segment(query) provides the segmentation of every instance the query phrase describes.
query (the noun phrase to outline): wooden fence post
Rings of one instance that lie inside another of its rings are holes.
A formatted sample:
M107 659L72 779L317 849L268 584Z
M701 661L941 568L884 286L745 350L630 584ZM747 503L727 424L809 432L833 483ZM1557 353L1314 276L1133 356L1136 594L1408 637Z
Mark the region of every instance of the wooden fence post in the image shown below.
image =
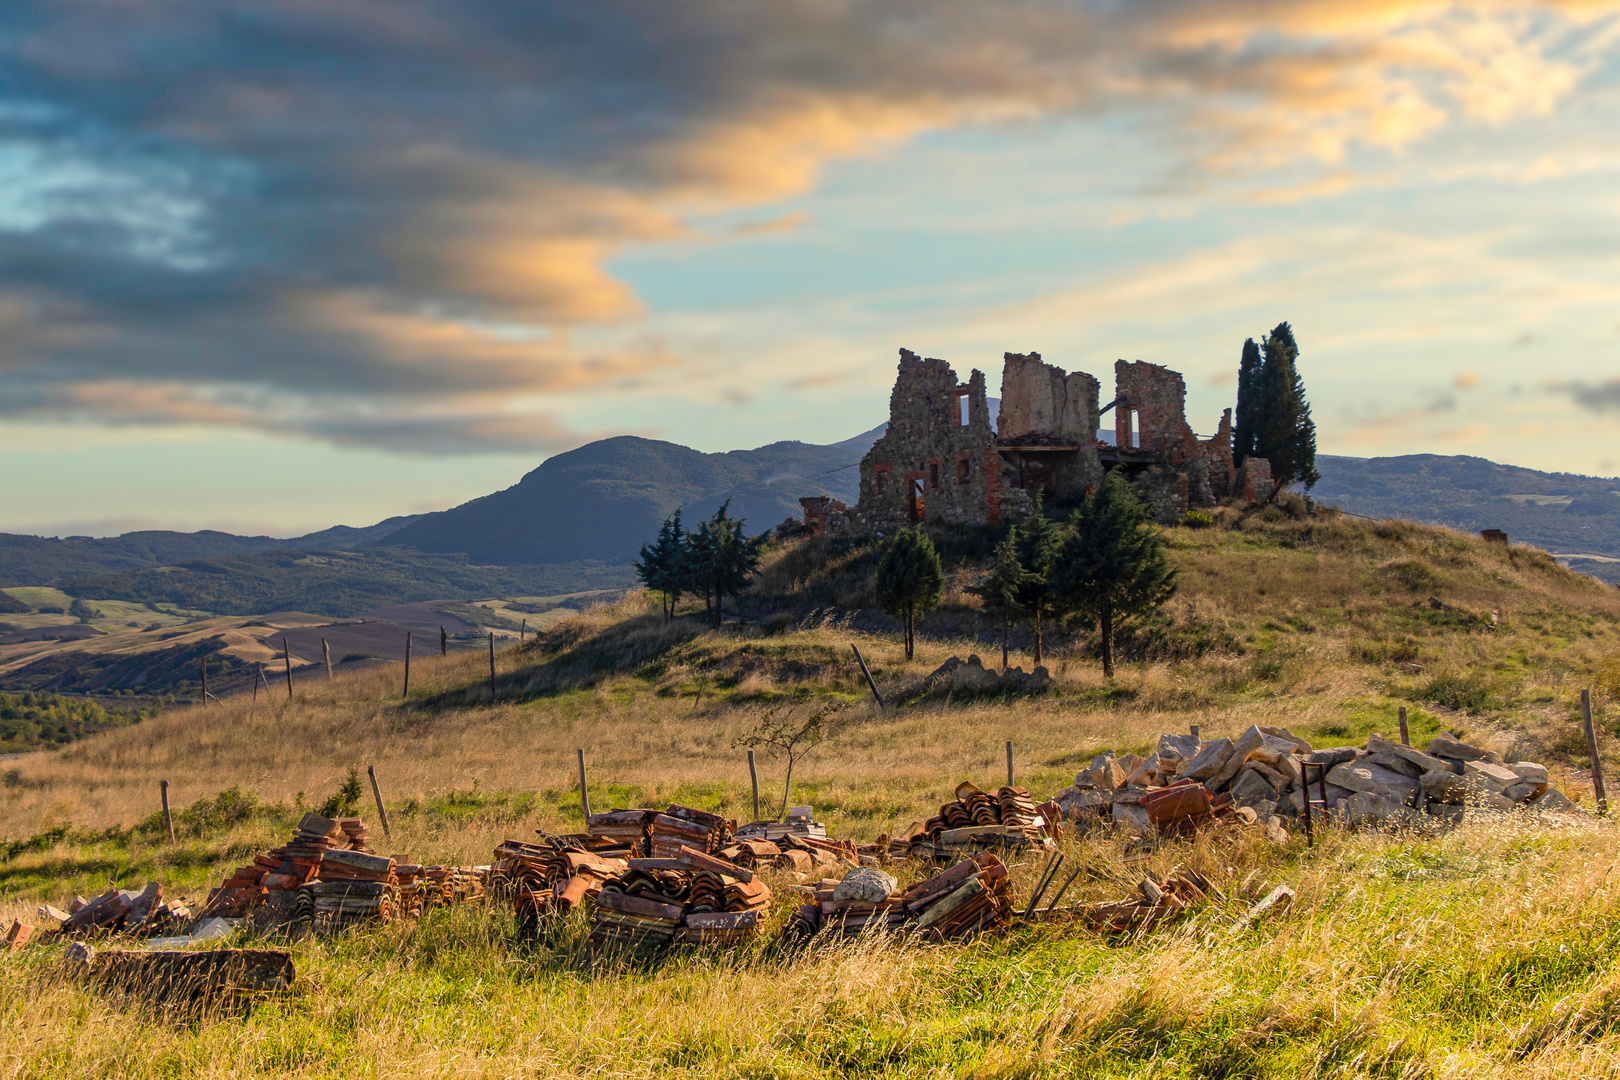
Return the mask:
M1010 741L1006 741L1006 754L1007 786L1014 786L1014 766L1013 743Z
M391 830L389 821L380 792L380 788L375 773L375 767L368 764L368 774L380 820L385 834L385 838L391 839Z
M165 779L160 781L160 790L163 815L170 846L176 843L168 796L169 782Z
M402 696L408 698L411 654L411 631L408 630L405 647L404 668L404 674Z
M880 709L880 713L886 712L885 704L865 663L857 646L852 643L852 650L873 695Z
M201 691L201 704L205 709L208 702L207 674L206 667L206 658L202 656L199 660Z
M1581 692L1582 719L1592 767L1594 791L1597 804L1597 812L1601 816L1606 814L1607 804L1604 780L1591 709L1591 691L1584 688Z
M1196 724L1189 725L1190 735L1195 739L1200 739L1200 725Z
M526 617L522 619L520 629L520 645L524 643L526 639Z
M759 802L759 789L756 764L754 751L749 749L747 757L751 781L753 801L753 816L752 820L756 821L760 820Z
M577 749L577 755L581 803L584 816L587 826L591 816L591 812L587 786L585 761L582 749Z
M496 699L496 674L493 632L489 632L489 681L491 693L491 698L492 704Z
M293 689L290 662L290 648L288 644L288 639L284 637L283 641L284 649L284 654L285 674L289 698L290 701L293 696Z
M323 637L321 640L323 652L323 658L329 681L333 678L333 672L330 654L330 649L327 640Z
M443 625L440 626L440 635L441 657L447 656L447 633Z
M1406 706L1400 706L1398 713L1400 740L1403 746L1410 746L1408 718L1408 712Z

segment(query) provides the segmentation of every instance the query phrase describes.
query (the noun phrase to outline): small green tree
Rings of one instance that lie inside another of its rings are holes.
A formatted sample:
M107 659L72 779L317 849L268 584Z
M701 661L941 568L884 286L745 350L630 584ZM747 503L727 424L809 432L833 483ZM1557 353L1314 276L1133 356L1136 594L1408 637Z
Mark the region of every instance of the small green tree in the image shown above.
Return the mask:
M986 577L967 591L982 598L984 616L1000 623L1002 634L1002 671L1009 668L1009 636L1011 623L1022 618L1024 613L1017 600L1019 590L1024 582L1025 574L1012 539L1009 535L997 545L991 570Z
M1072 518L1072 529L1059 558L1054 584L1056 603L1065 615L1091 623L1099 632L1105 676L1114 677L1113 635L1122 621L1154 612L1176 593L1175 573L1165 554L1161 534L1153 522L1151 511L1137 496L1120 469L1114 469L1089 495Z
M786 755L787 765L782 805L775 819L782 820L791 799L792 779L796 763L812 753L823 741L839 732L845 724L840 715L850 704L844 701L835 701L808 712L790 706L778 704L767 709L752 731L734 741L733 748L763 749L775 756Z
M686 535L681 522L681 510L677 509L674 514L664 520L655 543L640 548L640 559L633 564L645 587L660 594L662 612L666 623L673 618L675 608L687 582L686 553Z
M729 517L729 498L709 521L702 523L697 533L688 535L686 545L688 552L687 564L689 577L704 594L711 623L716 629L722 624L724 597L738 595L758 568L767 540L766 535L750 538L745 533L745 519Z
M912 526L897 533L886 545L876 571L876 593L879 606L903 620L905 659L913 659L915 618L936 606L943 590L944 578L939 555L931 539L920 526Z
M1054 596L1054 565L1067 538L1068 528L1046 516L1041 501L1037 498L1031 515L1013 527L1008 536L1021 571L1013 596L1017 608L1029 619L1034 641L1033 661L1036 666L1042 664L1044 627L1052 611Z
M1260 379L1264 412L1254 452L1269 460L1273 485L1272 498L1277 498L1290 484L1301 483L1309 490L1320 478L1315 463L1315 429L1297 367L1298 347L1289 323L1281 322L1266 339Z

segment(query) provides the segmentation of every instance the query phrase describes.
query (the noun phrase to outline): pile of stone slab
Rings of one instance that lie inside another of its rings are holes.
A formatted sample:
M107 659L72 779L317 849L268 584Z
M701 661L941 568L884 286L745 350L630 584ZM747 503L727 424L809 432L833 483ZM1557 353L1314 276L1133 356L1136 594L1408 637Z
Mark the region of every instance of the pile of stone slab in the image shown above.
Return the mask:
M628 869L604 881L596 895L591 942L598 947L630 949L685 943L737 943L756 936L772 895L768 886L751 871L685 845L671 858L655 857L629 860Z
M1317 763L1326 769L1326 811L1335 818L1353 825L1388 823L1417 825L1458 819L1467 805L1506 810L1523 805L1545 811L1571 811L1573 804L1549 785L1546 767L1532 762L1503 763L1501 757L1442 733L1420 750L1374 734L1363 745L1319 750L1282 727L1252 726L1237 737L1204 740L1195 735L1163 734L1150 756L1100 754L1054 799L1068 819L1084 824L1112 823L1139 836L1183 835L1221 819L1258 826L1273 840L1287 840L1286 827L1297 824L1305 809L1304 766ZM1311 798L1321 801L1321 790L1313 785Z
M1419 749L1373 734L1362 747L1340 747L1317 751L1307 759L1326 764L1326 801L1329 812L1353 825L1388 823L1424 826L1437 820L1458 821L1468 809L1504 811L1525 808L1541 812L1572 812L1577 807L1551 784L1546 766L1532 762L1505 763L1500 754L1470 745L1444 731ZM1302 808L1303 793L1296 791L1286 795L1278 807L1296 815ZM1320 798L1319 790L1313 785L1310 796Z
M754 839L777 840L790 835L802 837L827 838L826 825L813 820L813 808L809 806L796 806L789 809L787 817L780 821L755 821L737 828L737 839Z
M186 905L177 901L164 901L161 882L147 882L142 889L112 889L89 900L75 896L64 911L48 904L38 907L39 925L16 923L7 943L18 949L37 933L36 941L57 934L79 937L120 934L154 937L179 932L192 923L193 917Z
M800 907L792 925L797 933L848 936L877 931L919 931L949 941L1005 927L1014 920L1013 901L1007 867L992 852L984 851L901 891L895 878L883 871L866 866L849 871L841 880L822 880Z
M1051 847L1061 809L1054 802L1038 806L1024 787L1004 786L989 794L968 781L958 785L954 799L942 805L937 815L888 842L887 858L942 862L958 860L982 851L1018 852L1030 848Z
M1212 881L1192 870L1178 870L1158 880L1151 873L1138 882L1136 896L1121 900L1086 906L1080 909L1080 916L1096 929L1106 933L1143 932L1181 913L1203 905L1211 899L1225 900L1224 894Z

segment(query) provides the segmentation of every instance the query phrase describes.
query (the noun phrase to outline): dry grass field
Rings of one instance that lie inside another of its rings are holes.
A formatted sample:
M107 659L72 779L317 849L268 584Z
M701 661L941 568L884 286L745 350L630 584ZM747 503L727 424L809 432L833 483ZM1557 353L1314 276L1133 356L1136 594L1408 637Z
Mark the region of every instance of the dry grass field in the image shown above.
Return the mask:
M812 803L834 835L867 839L929 816L959 781L998 782L1005 740L1014 742L1020 781L1046 796L1101 749L1134 750L1195 723L1207 737L1274 722L1327 746L1394 731L1396 707L1409 706L1416 742L1442 727L1520 758L1546 761L1561 789L1592 804L1575 708L1580 687L1595 687L1604 740L1612 743L1620 594L1533 551L1496 547L1437 529L1342 519L1276 520L1227 513L1217 528L1170 530L1183 588L1160 625L1143 630L1117 680L1104 680L1082 637L1056 648L1049 693L964 700L921 694L920 679L950 655L1000 656L978 634L960 579L907 664L896 639L828 616L828 597L859 588L859 553L803 546L775 553L745 611L778 612L712 632L690 619L665 626L642 594L550 625L539 643L498 652L497 702L490 704L486 656L416 662L407 699L398 664L296 685L295 692L176 712L45 755L6 763L0 802L0 917L28 912L37 901L155 877L194 897L246 855L283 841L301 806L320 805L354 768L375 764L395 821L395 848L422 862L486 862L500 838L580 825L573 753L586 751L593 807L685 802L749 816L744 737L767 711L845 704L843 728L798 767L792 801ZM62 984L43 949L0 958L0 1056L6 1075L311 1076L1588 1076L1615 1072L1620 842L1606 821L1480 818L1442 836L1334 835L1311 851L1239 839L1165 844L1153 859L1201 868L1235 896L1174 930L1132 943L1050 926L959 947L864 942L796 950L765 942L732 953L692 949L650 969L593 963L573 922L538 946L519 941L505 912L438 912L422 924L295 946L305 988L243 1017L181 1023ZM1133 880L1115 837L1071 839L1086 897L1122 896ZM1292 912L1250 931L1235 930L1244 902L1283 880L1300 891ZM162 846L152 822L161 778L183 808L180 845ZM849 652L859 644L894 708L878 713ZM781 801L782 762L763 759L766 805Z

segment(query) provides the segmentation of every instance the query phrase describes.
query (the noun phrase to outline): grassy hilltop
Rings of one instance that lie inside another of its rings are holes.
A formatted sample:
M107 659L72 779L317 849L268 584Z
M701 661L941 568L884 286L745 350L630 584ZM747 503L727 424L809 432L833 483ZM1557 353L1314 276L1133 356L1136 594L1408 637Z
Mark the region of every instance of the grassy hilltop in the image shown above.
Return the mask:
M1230 735L1253 723L1279 723L1323 746L1394 732L1396 708L1408 705L1416 742L1443 727L1518 758L1546 761L1559 788L1591 805L1575 706L1581 686L1599 687L1599 720L1612 740L1620 593L1527 549L1493 547L1445 530L1329 517L1299 521L1228 511L1215 528L1169 530L1183 589L1160 621L1137 629L1118 679L1104 680L1083 636L1059 644L1048 662L1055 685L1042 696L957 699L924 694L921 678L952 654L1000 658L972 611L966 537L945 606L929 619L910 665L879 617L857 613L872 552L807 541L773 551L738 624L710 632L692 618L665 625L643 594L553 624L535 644L498 653L497 704L488 703L487 658L471 654L414 663L410 699L401 700L398 664L299 685L295 695L170 712L45 755L0 763L0 917L26 913L38 901L159 876L173 893L196 896L249 853L283 842L300 806L326 801L352 766L376 765L395 823L395 848L422 862L486 862L501 837L579 827L573 750L586 750L594 808L684 801L747 818L748 776L738 741L767 710L847 702L848 726L799 767L794 794L837 834L866 840L930 815L961 779L997 783L1006 739L1015 743L1020 779L1042 797L1067 784L1097 750L1145 750L1162 730ZM538 947L517 941L505 911L433 913L423 924L296 946L304 989L239 1021L173 1026L52 983L42 949L0 959L0 1050L18 1076L104 1075L136 1063L153 1075L1073 1076L1261 1076L1594 1075L1616 1054L1620 973L1611 966L1620 911L1620 843L1607 823L1476 820L1443 837L1334 836L1307 854L1301 837L1278 849L1249 836L1164 845L1150 866L1194 865L1241 898L1286 881L1300 892L1294 911L1256 930L1234 934L1240 900L1140 942L1111 942L1080 929L1035 929L965 946L898 947L876 942L790 951L763 942L734 952L683 952L656 970L592 966L576 921ZM1119 840L1097 835L1067 842L1092 871L1077 887L1096 900L1125 895L1141 868L1123 864ZM159 778L182 807L179 846L162 847L154 819ZM848 651L854 641L896 708L880 716ZM770 807L781 798L781 763L763 759L762 794Z

